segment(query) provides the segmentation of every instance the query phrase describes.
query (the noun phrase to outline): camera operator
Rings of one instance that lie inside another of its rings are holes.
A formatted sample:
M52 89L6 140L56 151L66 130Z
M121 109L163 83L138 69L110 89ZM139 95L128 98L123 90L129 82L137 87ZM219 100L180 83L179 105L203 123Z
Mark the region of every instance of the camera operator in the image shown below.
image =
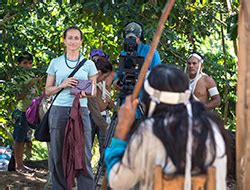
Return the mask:
M141 57L143 58L142 65L147 55L148 54L150 49L150 45L143 43L144 41L144 34L143 25L137 22L133 21L131 22L130 22L126 25L125 26L123 30L124 44L124 49L121 53L119 58L128 56ZM120 91L124 90L124 84L123 80L119 74L116 75L116 76L113 84L116 90L120 90ZM153 57L148 70L150 71L151 69L157 65L161 64L161 61L160 56L157 50L155 50ZM142 116L140 109L137 109L136 115L136 119L140 119ZM129 77L125 76L125 81L126 81L128 77L130 81L130 75ZM123 67L127 67L125 62ZM141 97L142 92L141 91L139 97ZM138 73L136 72L137 75L139 75L139 71ZM120 66L119 64L119 68L120 70ZM127 95L131 93L126 94ZM130 88L129 91L131 90Z

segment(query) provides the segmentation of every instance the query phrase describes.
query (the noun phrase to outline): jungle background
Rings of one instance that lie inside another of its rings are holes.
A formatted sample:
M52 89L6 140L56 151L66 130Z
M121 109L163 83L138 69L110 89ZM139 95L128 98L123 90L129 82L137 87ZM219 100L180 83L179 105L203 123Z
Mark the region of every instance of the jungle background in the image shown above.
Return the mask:
M114 67L118 68L119 54L123 47L122 28L130 21L138 21L144 25L144 35L147 43L151 42L153 35L156 30L161 13L167 1L161 0L128 0L124 1L116 0L63 0L59 1L35 0L31 1L17 0L0 0L0 115L0 145L12 145L13 120L11 114L17 103L16 95L20 88L19 84L30 74L17 67L16 57L23 51L29 51L34 57L32 72L38 77L46 76L46 69L52 58L59 56L63 53L62 33L68 26L75 25L81 28L84 34L82 52L87 58L92 48L101 48L109 55ZM174 7L165 26L157 49L164 64L174 64L184 69L187 57L193 50L199 53L204 57L205 73L213 77L217 84L222 100L220 107L216 110L224 120L227 129L235 131L236 84L237 76L237 26L239 7L239 0L176 0ZM33 160L47 160L47 144L33 140ZM93 163L96 167L99 156L96 143L94 149ZM40 86L41 94L46 83L42 82ZM113 96L116 97L116 92L112 91Z

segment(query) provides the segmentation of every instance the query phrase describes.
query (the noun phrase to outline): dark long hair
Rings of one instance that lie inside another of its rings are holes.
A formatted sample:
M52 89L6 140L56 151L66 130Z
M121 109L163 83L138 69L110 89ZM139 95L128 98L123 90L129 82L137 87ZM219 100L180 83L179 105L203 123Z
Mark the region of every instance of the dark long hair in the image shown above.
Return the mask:
M94 61L94 62L98 71L99 69L103 74L111 72L113 68L112 65L108 59L103 57L99 57L95 60Z
M188 117L187 110L184 104L171 105L169 104L160 103L156 107L153 113L152 118L154 119L153 132L160 140L163 144L165 148L167 157L171 159L177 169L175 174L184 174L185 170L186 156L186 147L188 127ZM205 173L208 166L212 164L216 156L216 145L213 130L210 121L213 121L217 126L225 141L225 145L227 145L227 140L222 120L215 113L208 111L202 103L194 101L191 99L193 117L193 134L192 165L192 169L199 173ZM180 70L174 66L168 65L160 65L155 67L154 67L148 77L149 84L154 88L161 91L180 92L185 92L189 87L188 77ZM207 156L207 152L206 141L209 137L211 141L210 146L212 157L211 161L207 166L205 163ZM146 113L147 114L151 97L145 92L142 101L145 105ZM226 146L226 153L228 156L228 150Z

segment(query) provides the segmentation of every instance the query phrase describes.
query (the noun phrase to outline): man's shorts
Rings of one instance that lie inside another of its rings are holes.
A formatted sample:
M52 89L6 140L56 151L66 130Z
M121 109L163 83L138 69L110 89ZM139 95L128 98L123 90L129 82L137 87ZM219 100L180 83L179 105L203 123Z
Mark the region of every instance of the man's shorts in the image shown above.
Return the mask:
M14 119L15 117L15 121L14 128L13 137L16 142L31 142L32 132L29 123L27 121L25 114L25 112L23 112L17 109L15 109L13 113Z

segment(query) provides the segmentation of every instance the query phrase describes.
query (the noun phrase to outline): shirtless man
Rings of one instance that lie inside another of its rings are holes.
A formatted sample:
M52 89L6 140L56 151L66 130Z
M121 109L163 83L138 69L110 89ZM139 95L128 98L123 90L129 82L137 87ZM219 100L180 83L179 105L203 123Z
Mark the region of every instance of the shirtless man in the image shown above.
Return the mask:
M196 53L192 53L188 58L187 62L187 66L186 70L189 76L190 82L190 87L194 98L199 101L204 103L209 110L214 109L214 108L219 106L221 101L221 99L218 91L217 86L213 78L202 72L203 64L203 60L201 56Z

